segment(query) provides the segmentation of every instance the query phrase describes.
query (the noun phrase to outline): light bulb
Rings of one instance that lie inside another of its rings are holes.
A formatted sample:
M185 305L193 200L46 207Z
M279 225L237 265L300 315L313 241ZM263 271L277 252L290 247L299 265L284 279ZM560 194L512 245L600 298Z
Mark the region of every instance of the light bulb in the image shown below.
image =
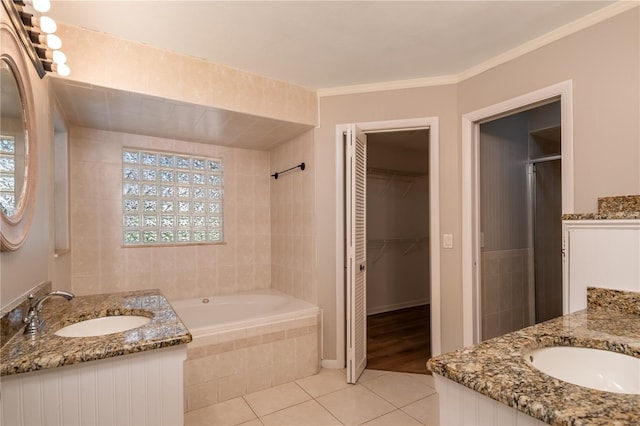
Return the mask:
M53 62L59 65L64 64L67 60L66 56L62 51L58 50L54 50L52 56Z
M43 16L39 18L38 17L36 22L37 24L43 32L50 34L55 33L56 29L57 31L57 26L54 20L46 16Z
M45 12L49 11L51 7L51 4L49 0L32 0L31 2L33 7L36 11L44 13Z
M47 45L50 49L55 50L60 49L62 46L62 42L60 38L57 35L53 34L47 34L46 37L46 41Z
M70 68L65 64L54 64L52 68L53 68L53 70L57 72L58 75L62 76L66 76L70 75Z

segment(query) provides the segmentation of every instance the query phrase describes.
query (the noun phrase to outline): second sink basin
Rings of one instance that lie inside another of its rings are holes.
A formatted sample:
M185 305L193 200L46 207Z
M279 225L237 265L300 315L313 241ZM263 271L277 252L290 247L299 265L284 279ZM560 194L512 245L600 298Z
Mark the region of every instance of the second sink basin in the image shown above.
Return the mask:
M136 315L118 315L116 316L109 316L96 318L75 323L62 328L55 332L56 335L63 337L85 337L100 336L124 331L143 326L149 322L152 318Z
M640 359L624 354L609 351L590 348L561 346L553 346L536 349L524 355L526 362L549 376L574 384L598 390L626 394L640 394Z

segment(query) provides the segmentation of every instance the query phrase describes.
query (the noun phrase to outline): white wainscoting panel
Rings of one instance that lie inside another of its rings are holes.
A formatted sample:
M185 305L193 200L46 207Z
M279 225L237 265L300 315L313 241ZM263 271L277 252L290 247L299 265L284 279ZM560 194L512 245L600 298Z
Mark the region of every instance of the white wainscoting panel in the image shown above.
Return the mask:
M450 425L461 426L501 426L505 425L520 426L542 426L547 424L513 408L492 399L471 389L434 373L435 384L439 397L440 426Z
M172 347L57 368L3 377L1 381L1 417L3 425L83 425L137 425L170 426L183 424L183 362L186 358L186 345Z

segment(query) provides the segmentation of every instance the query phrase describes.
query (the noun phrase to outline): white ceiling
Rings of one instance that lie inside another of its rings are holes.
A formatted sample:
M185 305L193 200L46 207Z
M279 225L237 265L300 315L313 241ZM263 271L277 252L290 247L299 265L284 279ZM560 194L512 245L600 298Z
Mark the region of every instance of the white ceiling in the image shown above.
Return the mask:
M226 1L201 0L197 1L53 0L49 15L58 21L208 60L265 76L319 90L403 80L457 76L508 51L614 3L594 0L538 1ZM52 78L54 87L70 125L252 149L267 150L312 128L301 125L73 82L73 70L69 79Z
M130 1L54 0L49 15L58 21L95 30L177 52L315 89L451 75L455 75L614 2L593 0L545 1L234 1Z

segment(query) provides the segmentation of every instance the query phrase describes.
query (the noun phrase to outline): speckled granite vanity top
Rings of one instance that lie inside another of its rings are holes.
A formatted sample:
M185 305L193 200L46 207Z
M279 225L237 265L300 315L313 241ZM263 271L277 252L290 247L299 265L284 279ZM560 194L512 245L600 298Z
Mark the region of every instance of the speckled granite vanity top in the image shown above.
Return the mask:
M619 352L640 358L640 293L625 292L589 288L588 293L588 309L486 341L480 344L436 357L428 360L428 368L438 374L547 423L557 425L640 425L640 395L619 394L594 390L564 382L546 375L525 363L522 355L534 348L559 345L588 347Z
M627 196L620 196L604 197L598 198L598 213L562 214L562 220L598 220L621 219L640 219L640 195L631 195Z
M18 333L2 347L0 354L1 375L3 376L75 364L188 343L192 340L192 336L159 290L155 289L129 292L84 296L79 296L68 302L58 298L48 300L42 310L41 315L47 327L33 341L30 336ZM150 317L151 321L141 327L122 332L101 336L77 338L61 337L53 334L59 329L70 324L97 317L125 314L140 315Z

